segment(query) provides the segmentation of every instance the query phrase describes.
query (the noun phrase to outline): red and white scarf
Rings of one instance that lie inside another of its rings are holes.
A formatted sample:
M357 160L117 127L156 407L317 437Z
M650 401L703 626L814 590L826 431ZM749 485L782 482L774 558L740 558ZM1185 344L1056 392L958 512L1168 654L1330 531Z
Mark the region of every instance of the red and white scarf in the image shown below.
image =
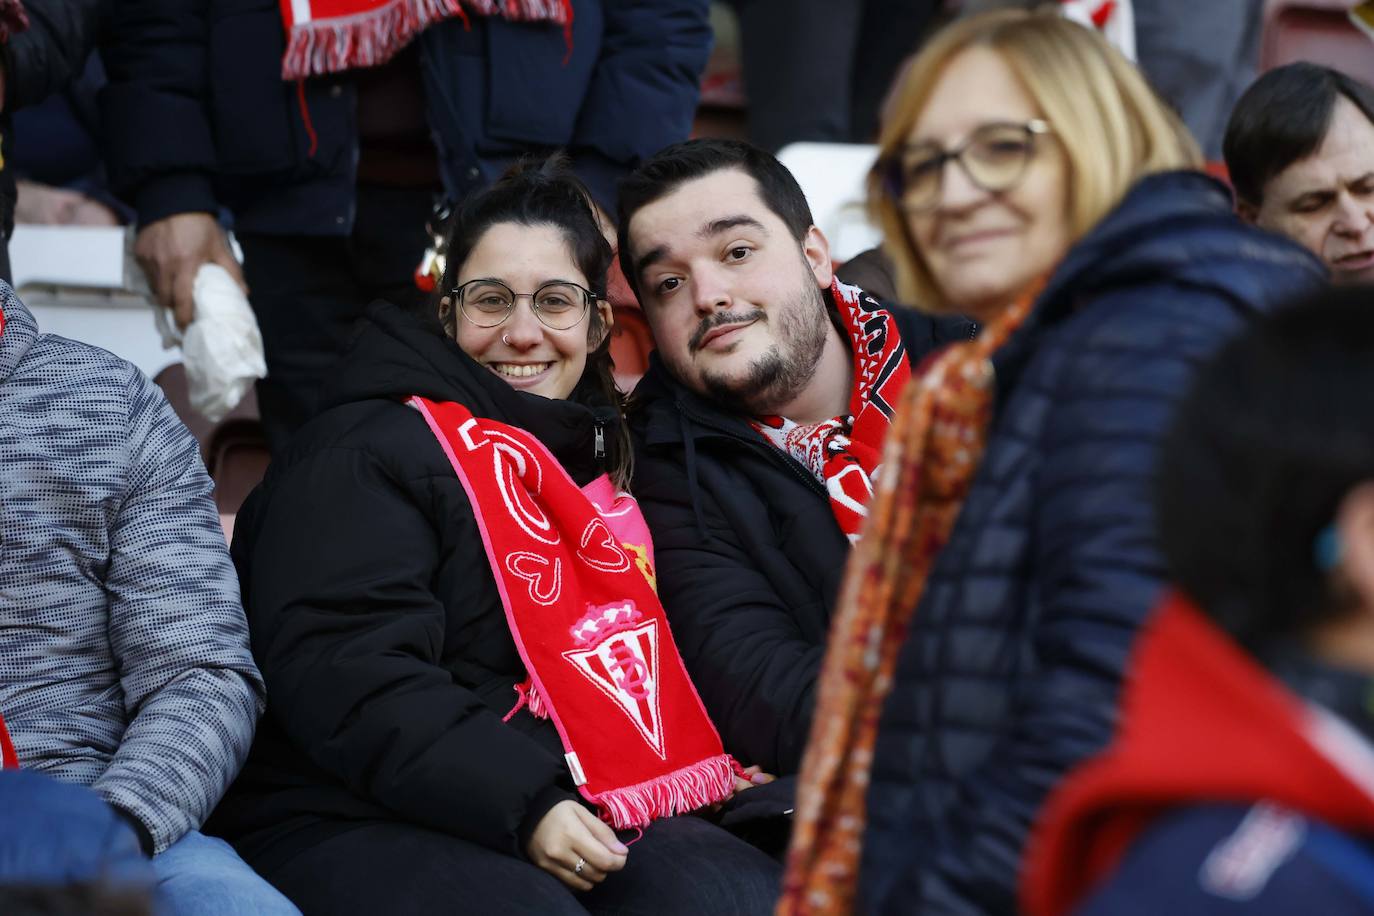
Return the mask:
M572 0L279 0L287 35L287 44L283 62L283 79L291 80L384 64L416 35L435 22L456 17L467 23L469 14L519 21L556 23L564 27L565 42L571 49Z
M754 427L772 443L804 465L826 487L837 522L851 542L858 540L872 495L874 479L881 462L882 447L898 401L912 374L894 317L860 289L834 280L830 290L853 351L854 377L848 413L826 421L802 425L777 416L755 418Z
M603 818L617 828L642 827L654 819L687 812L730 798L738 765L727 755L681 660L640 549L620 544L609 522L545 447L529 433L498 421L476 418L460 404L415 397L408 402L421 412L448 457L469 498L506 613L509 628L529 675L512 715L525 706L531 714L551 719L562 740L570 770L582 796L599 807Z

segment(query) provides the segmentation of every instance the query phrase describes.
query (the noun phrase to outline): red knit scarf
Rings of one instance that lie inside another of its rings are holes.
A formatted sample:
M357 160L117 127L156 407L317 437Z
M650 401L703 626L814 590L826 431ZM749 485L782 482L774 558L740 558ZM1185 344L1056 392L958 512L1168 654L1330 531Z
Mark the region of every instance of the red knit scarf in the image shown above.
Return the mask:
M551 719L560 734L570 770L582 796L599 807L603 818L617 828L643 827L656 818L683 813L729 798L738 766L725 752L681 661L656 593L598 511L547 449L530 433L498 421L476 418L460 404L415 397L409 403L421 412L446 453L470 500L506 613L508 625L530 677L520 696L530 713Z
M837 522L852 543L859 538L873 491L873 479L881 461L881 450L897 403L912 374L894 317L860 289L834 280L830 289L853 351L854 377L847 415L804 426L777 416L756 418L753 425L772 443L808 468L826 487Z
M456 17L467 23L469 14L520 21L556 23L563 26L566 45L571 50L572 0L279 0L288 38L283 64L283 79L291 80L384 64L416 35L435 22Z

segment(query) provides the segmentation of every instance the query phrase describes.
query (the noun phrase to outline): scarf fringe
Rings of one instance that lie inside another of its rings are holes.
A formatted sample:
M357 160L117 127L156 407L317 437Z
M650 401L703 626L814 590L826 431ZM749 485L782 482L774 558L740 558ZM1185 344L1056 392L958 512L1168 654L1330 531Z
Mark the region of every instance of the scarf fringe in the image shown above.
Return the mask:
M563 25L570 54L572 13L570 0L394 0L385 6L348 16L323 18L291 25L282 70L283 80L291 81L348 70L382 65L431 24L455 16L469 26L468 11L480 16L498 16L514 21L547 21Z
M729 754L721 754L638 784L602 792L593 801L602 807L606 819L617 829L643 828L656 818L685 814L730 798L734 791L734 779L739 767Z
M507 722L523 708L528 710L531 715L538 719L550 719L550 714L541 694L531 679L523 683L514 685L518 698L514 707L503 717L502 721Z

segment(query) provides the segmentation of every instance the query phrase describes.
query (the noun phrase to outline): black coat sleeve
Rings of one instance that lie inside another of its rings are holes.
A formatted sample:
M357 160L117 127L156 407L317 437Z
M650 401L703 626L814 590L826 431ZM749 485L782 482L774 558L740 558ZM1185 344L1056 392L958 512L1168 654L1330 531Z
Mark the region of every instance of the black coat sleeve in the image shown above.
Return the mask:
M813 715L815 691L824 645L803 633L795 616L752 561L729 517L706 490L699 490L700 520L694 510L685 471L672 459L642 456L637 460L635 492L654 536L659 591L677 642L698 691L729 752L745 765L759 765L767 772L782 775L798 772Z
M607 0L604 5L605 27L600 55L569 147L574 169L607 213L615 214L616 182L632 168L663 147L688 137L699 97L700 79L711 49L712 37L707 0Z
M294 465L256 508L254 542L239 558L248 565L246 598L255 653L268 688L268 710L294 744L316 764L337 776L354 792L394 811L400 817L518 856L531 821L568 794L557 787L564 761L529 737L508 726L474 692L458 684L441 663L447 614L430 587L445 548L425 512L436 503L416 496L370 453L353 449L324 449ZM471 545L457 548L483 551L473 522Z
M35 104L60 91L81 74L98 35L105 3L100 0L25 0L23 5L30 24L28 29L12 36L4 48L5 80L4 111Z
M140 226L180 212L218 212L211 179L217 162L209 112L208 46L210 0L110 0L109 26L101 45L108 82L102 93L102 146L112 191L137 209Z

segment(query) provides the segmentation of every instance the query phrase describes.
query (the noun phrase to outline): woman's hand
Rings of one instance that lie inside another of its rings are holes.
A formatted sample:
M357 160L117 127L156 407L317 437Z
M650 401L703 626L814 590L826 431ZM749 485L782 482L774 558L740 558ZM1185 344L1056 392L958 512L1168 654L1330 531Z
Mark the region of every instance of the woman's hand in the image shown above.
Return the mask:
M527 852L532 862L574 890L585 891L604 880L607 874L622 869L627 861L628 848L618 841L612 829L575 801L565 800L553 806L538 823L527 845Z
M762 772L761 767L756 765L745 768L741 774L736 774L734 778L734 795L742 791L757 785L763 785L775 781L776 776Z

